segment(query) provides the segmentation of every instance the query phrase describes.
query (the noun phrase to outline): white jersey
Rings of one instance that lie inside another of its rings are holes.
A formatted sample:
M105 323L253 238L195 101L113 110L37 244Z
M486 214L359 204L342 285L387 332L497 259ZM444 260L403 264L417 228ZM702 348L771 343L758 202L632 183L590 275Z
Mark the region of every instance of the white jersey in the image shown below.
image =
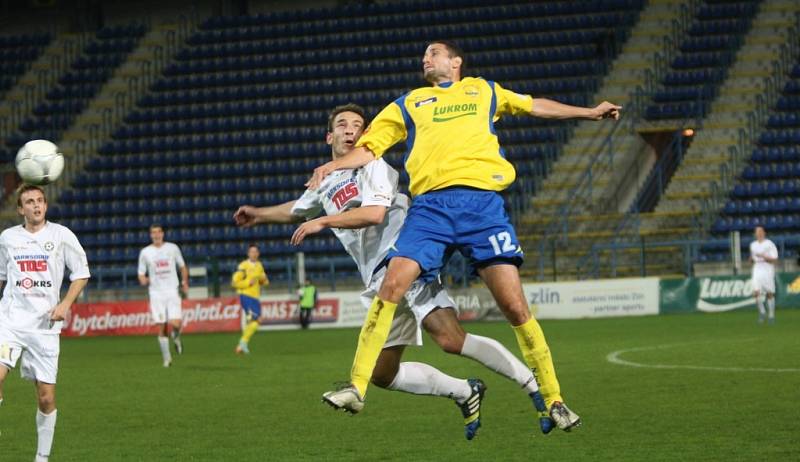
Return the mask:
M774 264L766 261L761 255L765 255L771 258L778 258L778 250L774 243L770 239L765 239L760 242L757 240L750 242L750 254L753 261L753 275L762 274L767 276L772 275L774 276Z
M345 211L362 206L378 205L388 207L384 222L378 225L357 229L347 229L333 228L334 233L355 261L365 285L369 285L374 269L381 263L396 240L404 222L409 205L409 198L397 192L399 174L382 159L371 162L358 169L337 170L327 176L316 191L307 190L292 208L292 214L314 219L323 210L329 215L336 215Z
M177 293L180 284L176 270L176 265L180 268L184 267L185 263L180 250L176 244L169 242L163 242L161 246L157 247L151 244L144 248L140 253L138 263L138 274L141 276L147 275L149 279L149 284L148 288L150 296L168 293Z
M6 281L0 306L0 325L14 330L40 333L57 334L61 332L62 322L50 322L49 313L60 301L60 291L66 267L70 272L70 281L89 278L90 274L86 254L74 233L64 226L47 221L44 227L35 233L30 233L21 224L7 229L0 234L0 280Z

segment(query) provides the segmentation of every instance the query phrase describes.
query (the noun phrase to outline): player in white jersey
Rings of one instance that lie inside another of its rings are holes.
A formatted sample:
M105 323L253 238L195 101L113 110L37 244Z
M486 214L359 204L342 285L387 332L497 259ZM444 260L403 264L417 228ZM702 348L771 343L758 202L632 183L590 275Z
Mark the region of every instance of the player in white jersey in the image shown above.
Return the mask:
M422 345L421 328L425 329L444 351L468 357L518 383L533 400L541 413L545 406L532 372L504 347L493 339L465 333L458 322L453 301L437 279L427 283L418 280L407 294L391 322L391 329L372 376L372 382L383 388L418 394L437 395L454 399L459 406L465 419L465 437L472 440L480 424L479 410L485 387L479 379L466 380L453 378L426 364L400 361L405 345ZM356 262L367 290L362 294L362 301L367 309L382 281L385 271L384 258L395 241L405 219L410 199L397 192L398 173L381 159L356 170L339 170L330 175L318 190L307 190L300 199L275 206L259 208L242 205L233 217L239 225L250 226L260 223L292 223L311 218L297 229L292 238L292 243L298 245L308 236L330 227ZM334 158L345 155L353 148L365 125L364 111L358 106L350 104L335 108L330 115L327 138ZM324 402L357 414L363 407L363 397L350 388L324 394ZM324 210L327 215L315 219Z
M184 293L188 294L188 271L180 250L176 244L164 241L164 231L162 226L154 223L150 228L151 244L141 250L138 262L138 277L141 285L148 287L150 311L153 323L159 325L158 341L162 353L163 365L168 368L171 364L172 358L169 347L168 326L172 327L170 334L177 354L182 354L183 350L182 340L180 336L182 323L181 298L179 292L179 286ZM179 269L181 274L181 282L179 283L176 271L176 265Z
M766 238L766 232L762 226L757 226L754 232L755 240L750 243L750 259L753 264L752 271L752 281L753 293L755 297L759 313L758 323L762 323L767 319L770 324L774 323L775 315L775 269L774 264L779 257L777 248L773 242ZM764 293L766 300L766 310L765 304L761 297Z
M24 224L8 228L0 234L0 287L4 288L0 305L0 405L3 400L3 383L9 372L19 360L21 375L35 383L38 399L36 422L38 438L36 461L46 461L50 455L56 420L55 388L60 347L59 336L63 322L71 306L86 285L90 276L86 254L76 236L66 227L46 221L47 201L43 190L37 186L25 185L18 191L17 212L24 217ZM64 299L58 300L66 266L70 272L70 285Z

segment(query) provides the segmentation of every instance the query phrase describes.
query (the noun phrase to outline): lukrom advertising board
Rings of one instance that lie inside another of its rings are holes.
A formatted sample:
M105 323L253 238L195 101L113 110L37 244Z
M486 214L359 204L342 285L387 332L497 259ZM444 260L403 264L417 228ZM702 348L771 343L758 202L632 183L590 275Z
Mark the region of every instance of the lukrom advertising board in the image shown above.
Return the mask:
M755 308L755 300L749 274L736 276L716 276L693 278L669 279L662 279L660 283L661 303L661 311L666 313L699 311L704 312L720 312L744 308ZM800 273L778 273L776 277L776 302L780 308L800 307Z

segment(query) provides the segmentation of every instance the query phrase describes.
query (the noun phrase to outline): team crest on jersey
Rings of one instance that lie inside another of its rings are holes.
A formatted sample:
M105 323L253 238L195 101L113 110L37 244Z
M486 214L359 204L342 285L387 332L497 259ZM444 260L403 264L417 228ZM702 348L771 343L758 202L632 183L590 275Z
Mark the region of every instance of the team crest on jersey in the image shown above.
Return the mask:
M54 243L51 241L47 241L49 242L45 242L43 247L45 251L51 252L55 247Z
M464 88L464 93L466 96L473 97L477 97L480 95L480 91L478 87L473 85L469 85Z
M437 97L433 96L435 97L431 97L424 99L420 100L418 99L422 97L418 97L414 104L415 104L415 107L419 108L419 107L433 103L437 102Z

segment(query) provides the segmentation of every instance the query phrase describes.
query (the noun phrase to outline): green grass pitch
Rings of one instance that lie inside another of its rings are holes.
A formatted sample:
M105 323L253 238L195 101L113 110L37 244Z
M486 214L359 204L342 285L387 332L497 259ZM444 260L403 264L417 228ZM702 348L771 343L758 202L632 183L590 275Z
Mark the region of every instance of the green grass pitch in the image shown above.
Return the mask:
M483 378L489 386L482 411L483 426L473 442L465 442L459 410L447 399L415 396L371 388L364 413L351 417L322 405L319 397L335 381L346 380L356 340L357 329L259 332L252 342L250 357L235 357L236 334L185 336L186 353L164 370L155 338L63 339L57 399L59 412L52 461L122 461L403 460L593 461L800 460L800 311L779 311L777 325L757 326L754 312L570 321L543 321L567 403L583 416L584 426L571 433L540 434L531 404L516 385L470 361L443 353L429 341L425 347L408 349L405 359L427 362L454 376ZM0 461L32 460L35 450L35 397L32 386L13 371L4 388L5 402L0 409ZM468 331L497 338L518 355L513 333L505 323L467 324ZM722 369L640 368L609 363L605 357L615 350L667 346L628 352L620 358L641 364L714 367ZM749 368L797 369L785 372L753 371Z

